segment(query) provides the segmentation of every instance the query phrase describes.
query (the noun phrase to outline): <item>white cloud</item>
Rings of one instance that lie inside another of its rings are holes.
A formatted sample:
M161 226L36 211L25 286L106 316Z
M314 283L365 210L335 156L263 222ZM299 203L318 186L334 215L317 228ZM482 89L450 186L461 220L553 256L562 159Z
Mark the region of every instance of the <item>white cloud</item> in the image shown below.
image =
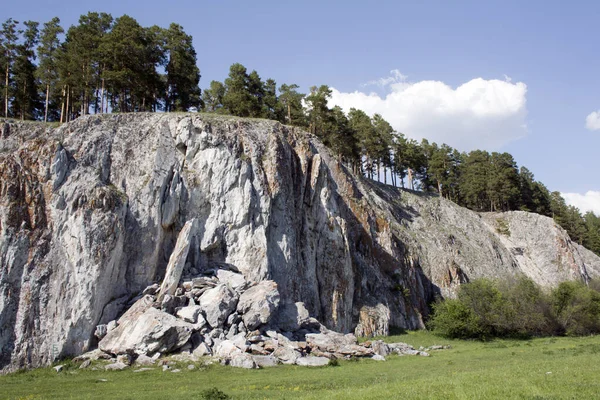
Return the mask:
M561 193L565 201L568 205L572 205L578 208L583 213L590 211L594 212L596 215L600 215L600 191L589 191L584 194L574 193Z
M370 86L374 86L385 87L394 84L401 83L406 81L408 77L400 72L398 69L390 70L390 76L388 77L380 78L376 80L372 80L362 85L363 87Z
M592 131L596 130L600 130L600 110L599 110L589 114L586 118L586 127L587 129Z
M440 143L446 143L460 150L468 151L477 148L491 150L496 150L508 143L527 135L526 116L526 86L523 82L513 83L509 80L486 80L478 77L455 88L439 81L408 82L406 77L397 70L392 70L390 77L368 82L367 85L385 86L389 93L383 97L375 93L360 92L344 93L332 88L332 96L328 106L338 105L347 112L353 107L363 110L370 115L378 113L391 123L394 128L409 137L419 140L423 138Z

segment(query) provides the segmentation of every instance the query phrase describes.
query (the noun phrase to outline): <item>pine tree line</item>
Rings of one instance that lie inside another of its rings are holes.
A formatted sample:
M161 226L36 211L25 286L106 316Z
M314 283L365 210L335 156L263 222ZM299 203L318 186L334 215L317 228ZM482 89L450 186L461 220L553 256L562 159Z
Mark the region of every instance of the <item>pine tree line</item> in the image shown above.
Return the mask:
M363 110L351 109L347 114L339 107L328 108L328 104L332 91L325 85L311 87L308 94L299 93L296 84L283 84L278 89L274 79L262 80L256 71L249 72L243 65L236 63L230 67L229 75L224 82L212 81L209 88L203 90L202 105L205 111L244 117L266 118L305 128L318 137L338 156L339 160L358 173L386 184L436 193L460 205L476 211L501 211L522 210L552 217L569 233L572 239L600 255L600 218L589 211L583 217L577 208L567 205L559 192L550 192L527 168L518 166L511 154L482 151L461 152L445 144L430 143L425 139L418 142L393 129L391 125L379 114L369 117Z
M65 122L90 113L149 111L185 111L191 106L200 106L199 70L196 64L196 53L192 44L192 37L186 34L180 25L173 23L166 29L157 26L143 27L133 18L127 15L114 19L110 14L91 12L81 16L77 25L71 26L65 33L57 16L40 27L38 22L27 21L22 24L10 18L3 23L0 32L0 98L2 102L1 116L15 118Z

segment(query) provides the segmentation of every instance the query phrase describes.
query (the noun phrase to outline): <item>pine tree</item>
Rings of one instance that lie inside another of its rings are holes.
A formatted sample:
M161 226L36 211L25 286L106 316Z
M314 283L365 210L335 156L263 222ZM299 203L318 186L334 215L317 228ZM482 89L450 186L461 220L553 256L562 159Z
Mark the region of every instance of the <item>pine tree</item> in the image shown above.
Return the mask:
M156 71L157 55L149 37L149 32L139 25L138 21L124 14L115 20L112 30L104 37L100 49L102 56L102 78L106 80L106 84L112 94L112 108L125 112L152 109L154 98L157 94L156 89L160 80Z
M57 60L60 44L59 35L63 34L64 30L60 25L60 19L55 17L45 24L41 31L40 38L40 43L37 49L39 64L36 73L41 85L45 90L44 122L48 122L49 108L50 110L51 120L56 119L57 107L55 102L52 103L54 107L51 107L51 93L55 96L58 91L57 84L59 78L57 68Z
M222 82L212 80L209 88L204 90L202 94L202 97L204 105L204 109L208 112L215 112L220 113L223 109L223 101L226 89Z
M586 232L584 236L583 241L584 246L594 252L598 255L600 255L600 217L596 215L593 212L589 211L583 216L586 228Z
M200 71L196 64L197 60L197 56L192 41L192 37L186 34L180 25L172 23L166 33L166 49L168 53L168 62L166 66L167 77L166 98L166 111L184 111L192 106L199 107L201 99L201 92L198 85L200 80Z
M223 97L223 108L230 114L242 117L248 117L251 115L253 106L253 97L248 88L248 76L246 68L242 64L236 63L231 65L229 74L224 83L225 85L225 93Z
M326 126L329 124L330 110L328 107L328 101L331 96L331 89L326 85L322 85L318 87L314 86L310 88L310 94L305 98L308 105L308 116L310 124L309 128L311 132L323 140L323 142L327 144L329 138L327 136Z
M63 87L63 103L65 116L61 111L61 120L69 121L72 115L84 115L89 113L91 104L97 109L99 87L101 83L102 67L102 57L100 46L104 37L110 30L113 20L111 14L90 12L80 17L78 25L70 27L67 32L65 42L59 53L59 71L61 83Z
M288 85L284 84L279 87L279 94L276 113L280 122L291 125L300 126L307 126L306 117L302 103L305 95L297 92L299 86L295 84Z
M488 182L491 166L490 155L487 151L475 150L466 155L465 159L460 182L460 189L462 197L466 206L467 207L476 211L485 211L489 210Z
M26 21L24 24L26 29L23 32L23 39L21 44L17 46L17 50L14 65L13 97L12 102L13 114L22 120L27 119L35 119L40 106L39 102L37 80L35 75L36 67L33 62L35 58L35 47L39 39L38 22Z
M271 79L267 79L263 85L263 109L262 114L263 118L274 120L279 120L277 113L278 111L277 105L278 103L276 84L275 80Z
M4 111L4 116L9 117L9 105L10 99L9 90L12 78L12 67L17 51L17 45L18 35L17 26L19 22L9 18L2 25L2 29L0 32L0 48L3 54L2 60L3 62L2 68L3 74L3 89Z

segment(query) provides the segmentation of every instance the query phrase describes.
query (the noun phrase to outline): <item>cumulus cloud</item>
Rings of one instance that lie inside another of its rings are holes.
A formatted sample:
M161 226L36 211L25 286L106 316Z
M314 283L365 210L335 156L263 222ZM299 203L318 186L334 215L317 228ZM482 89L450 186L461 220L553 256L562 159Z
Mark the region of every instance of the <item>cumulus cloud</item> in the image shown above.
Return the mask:
M441 81L429 81L409 82L406 76L393 69L389 77L367 82L367 85L375 85L387 88L387 95L381 96L376 93L367 93L360 91L345 93L333 88L329 106L338 105L347 112L353 107L363 110L370 115L378 113L391 123L394 128L408 137L419 140L423 138L440 143L446 143L460 150L468 151L474 149L496 150L508 143L527 135L526 114L526 99L527 87L523 82L512 83L509 77L505 80L486 80L479 77L454 88Z
M586 128L591 131L600 130L600 110L599 110L589 114L586 118Z
M594 212L596 215L600 215L600 191L589 191L584 194L574 193L562 193L562 195L568 205L572 205L578 208L583 213L590 211Z

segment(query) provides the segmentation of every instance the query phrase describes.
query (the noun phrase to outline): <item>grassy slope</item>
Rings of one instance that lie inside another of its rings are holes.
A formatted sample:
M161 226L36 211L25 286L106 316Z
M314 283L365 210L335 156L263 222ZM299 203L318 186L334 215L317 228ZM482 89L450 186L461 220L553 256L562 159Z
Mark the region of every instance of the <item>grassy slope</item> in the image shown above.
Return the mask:
M367 360L356 362L341 362L339 367L310 368L293 366L285 366L261 370L242 370L216 365L190 371L183 364L181 373L163 372L159 369L138 373L129 370L108 372L104 371L78 370L74 366L59 374L48 368L0 377L0 399L44 399L48 398L75 399L201 399L200 392L214 386L235 398L375 399L379 398L476 399L500 398L545 399L597 398L600 394L600 337L535 339L530 341L499 340L487 343L444 340L424 332L385 338L389 341L405 341L417 347L438 344L451 344L453 349L434 352L431 358L390 356L386 362Z

